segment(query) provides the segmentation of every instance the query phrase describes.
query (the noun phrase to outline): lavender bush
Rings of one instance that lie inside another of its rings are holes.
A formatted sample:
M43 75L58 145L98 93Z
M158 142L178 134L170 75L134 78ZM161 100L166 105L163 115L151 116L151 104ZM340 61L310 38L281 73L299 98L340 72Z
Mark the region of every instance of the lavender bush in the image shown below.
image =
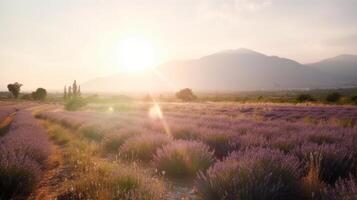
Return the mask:
M129 139L124 143L120 149L120 154L123 158L131 160L136 160L147 161L151 160L156 151L156 150L169 143L169 137L165 135L161 134L150 134L146 135L143 135L135 137Z
M292 195L297 191L301 191L301 199L323 199L325 191L338 191L327 189L356 173L357 137L357 129L356 125L357 108L349 106L291 105L287 104L248 104L226 103L197 103L193 104L163 103L160 106L164 116L162 120L154 120L148 117L148 110L152 105L139 103L131 109L123 111L118 110L114 112L72 112L60 111L43 113L43 117L74 129L87 126L95 126L100 129L101 133L103 148L107 152L115 153L119 148L123 152L145 152L146 146L156 146L153 141L142 142L142 139L126 137L121 130L136 128L143 134L152 133L167 133L175 139L183 139L188 141L175 141L158 150L155 154L153 164L160 172L172 177L193 177L200 170L204 171L216 159L224 159L215 165L217 169L213 167L208 171L214 171L211 178L210 173L202 174L207 179L198 185L209 184L200 191L215 191L219 195L226 193L217 191L231 191L227 194L238 194L248 198L254 198L240 191L251 191L273 199L285 198L288 190L278 188L282 185L276 184L275 180L284 180ZM263 155L264 150L279 158L267 157L277 163L278 167L270 166L271 162L264 161L263 157L256 156L257 150L262 148L266 149L258 151ZM280 161L280 157L293 159L293 167L297 157L301 164L297 170L286 162ZM239 155L232 159L224 158L228 153L239 150ZM272 196L268 195L271 190L271 185L279 191ZM139 158L148 160L151 152ZM264 175L271 171L277 171L282 173L271 173L272 177ZM268 163L267 168L261 166L256 163ZM353 184L344 184L346 188L352 189ZM251 156L252 162L248 162L247 154ZM290 182L283 177L292 177ZM264 179L260 184L254 181ZM231 182L230 176L237 177ZM123 153L128 157L133 153ZM290 171L297 171L292 176ZM295 183L296 190L291 189ZM286 165L291 166L287 168L281 167ZM105 111L108 105L103 105ZM301 185L296 184L296 178ZM129 142L124 149L125 142ZM200 143L192 146L191 143ZM130 146L129 140L133 141ZM256 187L250 186L255 183Z
M214 150L214 153L216 157L221 158L225 156L229 153L235 150L238 150L240 146L240 139L238 135L233 133L220 131L216 131L208 129L206 131L202 131L200 135L200 140L206 144L212 149Z
M177 140L165 146L161 149L159 149L154 157L153 163L158 170L159 171L164 173L171 177L179 178L192 177L196 175L200 170L206 170L214 161L213 152L209 150L208 146L200 142L195 141L191 141Z
M23 197L29 194L36 186L40 177L41 171L41 167L48 156L50 152L50 149L47 137L44 131L37 123L30 113L23 111L19 111L10 127L9 132L4 137L0 138L0 199L11 199Z
M357 169L356 155L344 146L340 145L325 145L309 144L305 144L295 150L294 154L302 160L305 165L305 167L310 165L311 156L317 157L321 158L318 164L319 170L319 179L323 182L331 185L335 183L338 179L342 178L347 178L351 174L355 174Z
M108 154L109 153L118 153L120 148L129 138L140 135L142 133L138 130L132 130L128 129L126 130L122 130L111 133L105 135L103 141L103 147L104 153Z
M346 200L353 200L357 199L357 182L355 178L351 176L351 177L337 181L335 185L333 187L329 187L325 193L323 197L326 199L330 200L335 200L339 199Z
M258 148L233 153L226 159L218 162L214 165L205 173L200 173L196 181L196 186L198 190L198 194L201 199L209 200L220 199L248 199L253 200L268 199L272 200L279 199L301 199L301 192L299 184L300 173L299 172L299 162L295 157L286 155L279 151L275 150Z

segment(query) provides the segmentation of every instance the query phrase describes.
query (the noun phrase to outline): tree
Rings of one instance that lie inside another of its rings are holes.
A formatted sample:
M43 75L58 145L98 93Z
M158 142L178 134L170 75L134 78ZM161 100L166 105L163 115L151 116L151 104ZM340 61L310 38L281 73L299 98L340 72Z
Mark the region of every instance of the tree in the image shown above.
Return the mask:
M327 95L326 100L327 102L331 102L335 103L339 101L340 100L342 96L341 94L337 92L332 92L334 93L331 93Z
M12 94L15 98L17 98L20 92L20 88L24 85L17 82L16 82L12 84L8 84L7 87L8 89Z
M183 89L176 93L176 97L179 99L183 100L184 101L192 101L198 98L193 94L193 93L191 89L187 88Z
M67 101L67 103L65 105L65 109L70 111L74 111L78 110L83 107L86 106L87 103L86 100L80 97L76 98L73 98Z
M32 98L36 100L44 100L46 98L47 94L47 93L46 89L42 88L38 88L35 92L32 92Z
M64 86L64 93L63 98L66 99L67 99L67 88L68 87Z
M77 86L76 81L75 79L72 85L72 92L74 97L78 96L77 95Z
M308 94L302 94L298 95L296 99L297 101L298 102L314 101L316 100L310 95Z
M67 95L69 100L72 96L72 89L70 85L68 89L68 94Z
M79 96L81 96L81 88L79 84L77 94Z
M357 96L353 96L349 99L351 99L352 103L357 104Z

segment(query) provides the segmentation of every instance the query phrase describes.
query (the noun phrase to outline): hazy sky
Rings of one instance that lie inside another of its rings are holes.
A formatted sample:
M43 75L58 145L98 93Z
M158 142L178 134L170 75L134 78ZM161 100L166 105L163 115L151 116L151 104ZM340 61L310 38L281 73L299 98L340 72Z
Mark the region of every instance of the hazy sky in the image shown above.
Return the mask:
M218 51L243 47L255 50L270 55L277 55L294 59L302 63L313 62L328 57L344 53L357 54L357 16L356 12L357 0L311 0L307 1L299 0L158 0L154 1L142 0L96 0L0 0L0 89L4 90L9 82L20 81L24 83L24 90L32 90L40 86L52 89L60 89L74 79L83 82L95 77L109 75L118 72L116 49L119 41L128 36L137 35L147 38L155 47L160 54L160 62L176 59L184 59L195 58Z

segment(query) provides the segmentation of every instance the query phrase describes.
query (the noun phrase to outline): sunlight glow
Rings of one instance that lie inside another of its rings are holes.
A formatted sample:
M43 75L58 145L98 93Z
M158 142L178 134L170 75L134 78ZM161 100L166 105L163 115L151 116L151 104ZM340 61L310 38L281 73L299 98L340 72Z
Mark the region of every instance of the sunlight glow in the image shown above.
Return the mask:
M170 130L169 126L164 117L163 114L162 110L161 110L160 106L152 96L150 95L154 104L153 105L149 110L149 117L154 120L160 120L165 131L168 137L172 138L171 130Z
M155 119L162 119L163 117L163 115L161 109L159 105L155 103L151 108L150 107L149 114L150 118Z
M133 37L128 37L124 39L119 43L118 50L118 63L122 71L129 72L138 72L142 71L147 70L154 67L157 62L156 51L152 44L144 38L131 36Z
M114 108L110 106L109 108L108 106L108 112L112 113L113 111L114 113Z

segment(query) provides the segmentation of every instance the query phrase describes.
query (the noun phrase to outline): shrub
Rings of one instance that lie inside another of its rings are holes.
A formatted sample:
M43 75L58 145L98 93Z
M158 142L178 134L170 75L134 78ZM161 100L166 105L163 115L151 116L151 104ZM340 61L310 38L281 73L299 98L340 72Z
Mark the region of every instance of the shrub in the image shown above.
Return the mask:
M308 163L308 167L306 176L302 178L302 186L304 194L305 197L309 199L324 199L324 191L326 187L326 186L320 179L321 158L322 158L320 154L310 154Z
M350 99L353 104L357 104L357 96L354 96L350 97Z
M124 144L127 139L134 136L140 134L138 133L125 132L123 133L114 133L108 134L104 137L103 142L103 149L104 153L118 153L120 147Z
M286 153L293 151L296 147L298 145L302 142L297 139L298 138L284 138L280 137L269 141L269 146L274 149L277 149Z
M267 199L271 200L280 199L300 199L301 196L299 182L300 175L299 170L299 162L295 157L284 155L281 151L258 148L256 149L249 149L244 151L232 153L229 157L222 161L218 162L208 169L207 173L200 173L196 180L196 185L200 199L210 200L221 199L221 200L240 199L247 199L254 200Z
M194 127L179 127L173 130L172 131L172 135L174 139L192 140L198 139L199 136L197 132L195 130L194 132Z
M156 134L151 134L147 135L143 135L134 137L127 140L120 149L120 155L125 158L135 160L148 161L152 159L156 151L163 146L169 143L169 139L166 135Z
M187 88L183 89L176 93L176 97L179 99L183 100L184 101L192 101L198 98L193 94L193 93L191 89Z
M340 98L341 100L342 95L340 93L335 92L328 94L326 97L326 101L328 102L335 103L339 102Z
M180 178L193 177L201 170L206 170L214 161L213 152L209 150L208 146L200 142L196 141L191 141L177 140L165 146L161 149L159 149L154 157L154 164L160 172L164 172L166 174L170 177Z
M59 145L63 145L67 144L70 140L70 133L65 129L58 125L51 124L47 122L45 122L42 124L46 127L48 134L49 132L50 137L55 143Z
M307 139L311 142L321 145L322 144L331 144L338 143L340 139L341 138L337 135L333 133L327 133L321 132L319 133L314 133L310 135L309 135Z
M26 157L26 156L9 151L3 148L4 149L0 149L0 199L20 199L24 198L32 192L35 188L39 180L40 172L40 168L38 163L30 158Z
M238 136L232 133L222 132L214 132L207 130L207 132L202 133L200 136L201 141L202 141L206 144L213 150L214 150L214 154L219 158L221 158L225 156L229 153L235 150L237 150L240 146L240 140Z
M33 99L38 100L44 100L46 98L47 94L47 93L46 89L42 88L38 88L34 93L33 91L31 95Z
M324 194L324 199L331 200L356 200L357 188L357 183L353 176L350 177L346 179L340 180L332 187L329 187L325 193Z
M73 98L67 101L65 105L65 109L69 111L74 111L78 110L83 107L86 106L87 103L83 98L79 97L75 97L77 98Z
M315 100L311 95L307 94L301 94L297 96L296 99L297 102L304 102L315 101Z
M33 99L32 94L23 94L21 98L21 99L28 100L32 100Z
M351 174L355 174L357 169L357 164L355 156L356 155L347 148L340 145L326 145L306 144L297 148L294 152L303 162L307 170L310 165L311 156L316 157L320 157L319 168L319 179L323 182L331 185L335 183L338 179L342 178L342 179L346 178Z
M103 130L102 128L95 125L85 125L79 128L79 132L86 138L90 140L97 141L101 141L103 138L104 137Z

